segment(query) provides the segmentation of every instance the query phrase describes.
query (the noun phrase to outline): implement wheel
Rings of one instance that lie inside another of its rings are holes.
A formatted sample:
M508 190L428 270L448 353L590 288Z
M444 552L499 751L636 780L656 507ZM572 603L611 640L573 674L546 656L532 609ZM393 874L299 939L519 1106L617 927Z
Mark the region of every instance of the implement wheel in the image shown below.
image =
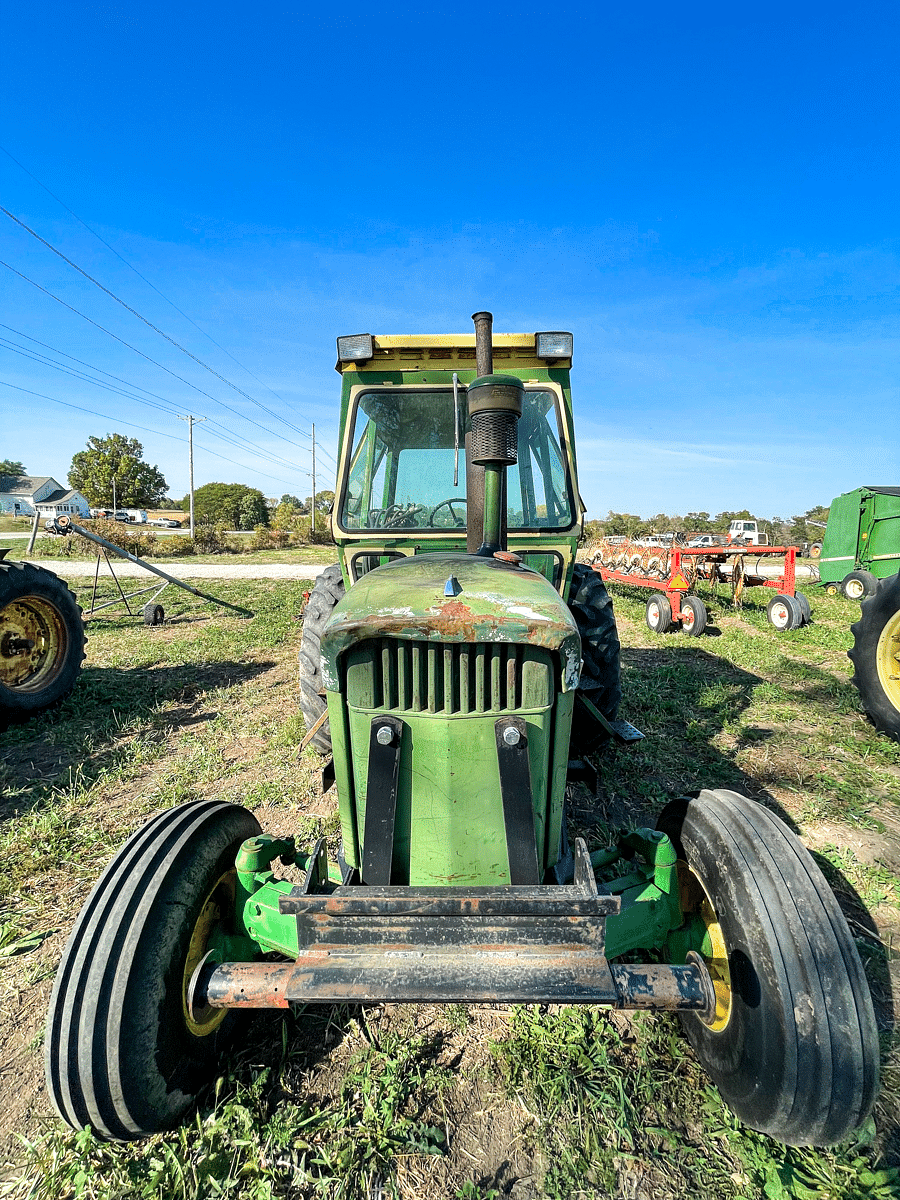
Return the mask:
M578 691L586 696L609 721L616 719L621 698L620 677L620 645L611 599L599 575L588 564L576 563L568 598L568 605L576 622L581 638L583 666ZM575 705L571 738L572 750L576 755L596 749L608 740L608 733L586 711L584 705Z
M860 620L850 627L854 637L854 647L847 653L856 669L851 681L857 687L864 710L875 728L900 742L900 574L894 577L880 581L876 593L862 603Z
M707 609L701 600L694 596L683 596L682 601L682 629L685 634L696 637L703 633L707 624Z
M865 1121L874 1103L878 1085L879 1042L871 998L857 950L840 908L818 867L798 839L771 812L734 792L703 791L695 800L674 800L663 812L657 826L669 835L678 850L682 900L690 940L708 965L716 993L716 1010L706 1018L693 1013L682 1016L685 1032L699 1059L734 1112L747 1125L791 1145L828 1145L848 1138ZM672 935L672 946L685 947L684 931Z
M804 622L803 611L799 603L794 597L784 594L780 594L773 597L769 602L767 608L767 616L770 623L776 631L782 632L799 628Z
M345 591L340 565L335 564L323 571L317 579L304 612L301 642L299 654L299 704L308 730L312 728L326 708L321 670L321 639L326 624ZM312 747L322 756L331 755L331 740L329 726L327 720L311 740Z
M850 573L845 577L841 585L841 592L847 599L859 602L874 595L878 586L878 580L867 570L858 570Z
M53 573L31 564L0 562L0 730L15 722L21 722L64 699L74 687L84 658L85 636L81 610L67 585Z
M667 597L660 593L653 593L648 600L645 612L646 623L651 632L665 633L672 627L672 610L671 605Z
M198 1092L214 1077L219 1055L235 1030L235 1013L211 1009L192 1018L187 1005L187 987L215 929L230 930L235 891L235 857L241 842L260 833L258 822L246 809L225 802L199 801L161 812L128 840L103 873L80 914L64 952L52 991L45 1036L45 1068L49 1094L58 1114L75 1129L90 1127L98 1137L109 1140L133 1139L175 1126L193 1103Z

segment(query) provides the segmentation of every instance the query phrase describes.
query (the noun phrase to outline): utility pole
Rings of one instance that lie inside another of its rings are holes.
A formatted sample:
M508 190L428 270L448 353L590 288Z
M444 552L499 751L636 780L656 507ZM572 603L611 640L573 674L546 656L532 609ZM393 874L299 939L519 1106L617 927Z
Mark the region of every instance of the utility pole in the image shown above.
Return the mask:
M311 540L313 540L313 536L315 532L316 488L315 463L315 426L313 423L312 428L312 491L311 514Z
M114 516L117 509L116 486L116 481L114 476L112 480L113 496L113 512Z
M188 423L189 433L189 481L190 511L190 536L192 540L195 535L194 506L193 450L192 431L193 423L199 423L204 421L208 418L202 417L195 417L190 414L183 417L179 416L178 419L184 420Z

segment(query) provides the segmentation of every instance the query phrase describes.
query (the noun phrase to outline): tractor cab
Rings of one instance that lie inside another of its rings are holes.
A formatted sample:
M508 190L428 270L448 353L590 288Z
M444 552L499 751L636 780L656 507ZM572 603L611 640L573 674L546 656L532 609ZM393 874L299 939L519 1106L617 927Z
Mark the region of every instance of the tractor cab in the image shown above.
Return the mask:
M340 467L331 527L340 551L345 584L352 584L373 568L401 557L440 551L475 552L482 533L483 473L473 461L469 389L478 376L474 335L372 337L367 335L338 339L338 371L343 375ZM516 462L507 467L501 506L507 547L546 577L561 594L571 579L576 544L582 532L583 514L576 478L569 381L572 349L571 334L496 334L492 353L500 370L523 387L522 411L517 423Z

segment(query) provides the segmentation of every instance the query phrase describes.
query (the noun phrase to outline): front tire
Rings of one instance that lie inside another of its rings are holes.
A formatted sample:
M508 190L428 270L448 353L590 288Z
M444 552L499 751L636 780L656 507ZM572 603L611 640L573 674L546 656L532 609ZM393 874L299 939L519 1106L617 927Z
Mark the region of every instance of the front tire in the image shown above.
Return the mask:
M718 994L716 1012L705 1020L693 1012L682 1016L685 1032L700 1061L738 1117L753 1128L791 1145L828 1145L847 1139L864 1122L873 1106L878 1086L879 1042L871 998L858 953L837 901L810 855L796 837L770 811L731 791L703 791L695 800L674 800L663 812L657 826L672 838L680 858L683 908L704 940L697 946L707 962Z
M129 838L101 876L81 912L63 954L52 992L45 1036L45 1069L49 1095L59 1115L76 1130L89 1127L104 1140L129 1140L170 1128L181 1120L202 1088L213 1078L219 1054L234 1032L235 1013L211 1010L203 1025L192 1020L187 1010L186 987L215 925L229 925L234 894L235 856L242 841L261 832L255 817L238 805L210 800L189 803L159 814Z
M876 594L862 602L860 620L851 626L855 644L848 654L856 670L851 680L858 690L863 708L877 730L900 742L900 574L894 577L880 581Z
M321 641L325 626L338 602L342 599L345 591L340 565L336 563L323 571L316 580L304 612L301 642L299 654L299 705L308 730L312 728L328 706L323 691L321 668ZM331 755L332 747L329 724L327 720L312 738L311 745L321 755L325 757Z
M568 606L577 624L581 640L583 665L578 691L586 696L610 722L616 719L621 698L620 675L620 645L611 599L598 573L586 564L576 562L568 597ZM575 704L571 740L574 753L578 754L599 748L610 736L585 710L584 706Z
M62 580L51 572L28 563L0 563L0 730L15 722L21 722L63 700L73 689L82 665L86 640L81 610L73 593Z

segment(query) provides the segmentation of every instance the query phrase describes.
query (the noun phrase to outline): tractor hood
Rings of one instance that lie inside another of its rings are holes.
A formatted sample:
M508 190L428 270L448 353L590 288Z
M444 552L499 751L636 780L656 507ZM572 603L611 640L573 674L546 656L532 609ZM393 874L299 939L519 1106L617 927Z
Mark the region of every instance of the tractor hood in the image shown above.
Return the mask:
M340 690L338 660L347 648L357 642L382 637L450 643L516 643L540 647L559 655L563 691L576 689L581 671L581 643L574 617L551 584L535 570L517 564L465 554L426 554L397 560L370 571L345 594L328 621L322 640L322 668L326 690Z

